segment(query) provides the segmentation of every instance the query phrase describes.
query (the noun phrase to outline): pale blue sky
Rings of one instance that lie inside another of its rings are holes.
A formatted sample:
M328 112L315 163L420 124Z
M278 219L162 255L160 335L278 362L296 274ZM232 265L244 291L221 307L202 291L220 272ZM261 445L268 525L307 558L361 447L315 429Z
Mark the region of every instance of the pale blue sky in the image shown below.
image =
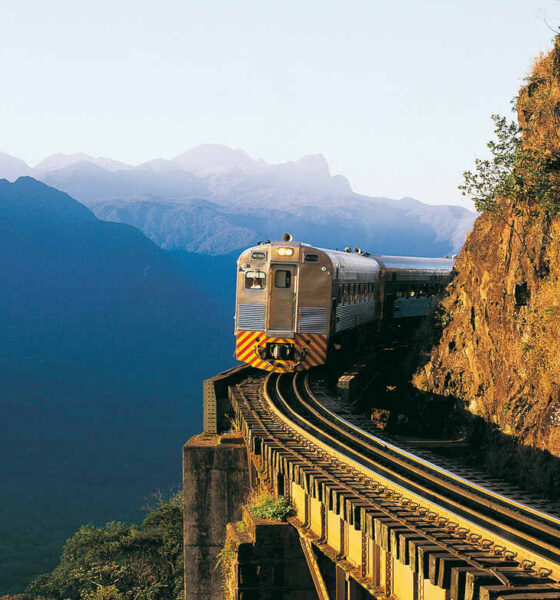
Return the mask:
M50 153L80 151L137 163L156 157L169 158L195 145L211 141L245 149L251 156L273 162L295 159L305 154L324 153L333 172L346 175L357 192L393 197L412 196L431 203L462 203L457 187L462 173L484 149L491 132L491 112L510 113L510 103L538 51L549 48L553 34L543 22L560 23L560 4L552 0L344 0L257 1L119 0L3 0L0 5L0 71L2 80L0 108L0 149L34 164Z

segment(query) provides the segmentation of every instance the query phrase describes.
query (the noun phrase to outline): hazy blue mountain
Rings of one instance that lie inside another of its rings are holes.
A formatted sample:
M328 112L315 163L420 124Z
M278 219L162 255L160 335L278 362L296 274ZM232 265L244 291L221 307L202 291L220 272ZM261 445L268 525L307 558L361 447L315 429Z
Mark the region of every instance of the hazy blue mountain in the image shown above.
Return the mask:
M0 594L23 589L26 581L56 564L62 543L81 523L139 519L144 498L159 488L165 491L180 481L180 445L201 427L201 379L230 366L233 347L231 308L214 303L187 275L202 271L187 257L183 266L130 225L99 221L92 212L69 196L26 176L13 183L0 179L0 365L1 479L0 508Z
M139 228L158 245L168 250L192 252L214 255L226 254L265 239L279 239L283 231L289 231L298 239L326 248L358 246L372 252L390 254L440 256L452 253L461 245L475 215L459 207L430 207L415 201L414 205L380 198L363 198L356 196L349 200L350 208L345 202L325 204L321 210L314 204L302 204L284 207L279 200L273 207L261 208L237 206L231 207L207 201L191 200L181 201L153 200L118 200L99 202L90 206L101 219L127 223Z
M205 326L214 341L220 330L198 297L198 290L188 282L179 266L133 226L99 221L90 210L70 197L31 178L20 178L15 184L0 180L0 270L4 290L0 298L0 345L14 357L41 357L43 350L49 359L102 361L108 366L116 364L137 365L139 358L157 360L153 367L185 369L185 352L198 353L191 348L190 337Z
M87 155L54 155L41 162L32 172L43 181L66 192L91 207L100 218L131 224L137 227L163 248L214 255L226 254L262 238L276 238L286 229L307 242L330 247L359 246L372 252L435 256L456 253L460 248L475 219L475 213L458 206L432 206L407 197L397 200L364 196L354 193L347 179L340 175L331 176L327 160L319 154L276 165L253 159L244 151L217 144L203 144L170 160L154 159L133 168L110 159L96 159Z
M226 254L263 238L277 238L285 229L307 242L329 247L359 246L373 252L438 256L458 252L475 218L475 213L458 206L431 206L409 198L398 200L368 197L353 193L347 180L341 176L331 176L325 159L320 154L280 165L268 165L262 161L254 161L241 151L203 146L171 161L155 160L136 169L111 173L85 162L45 174L43 180L68 191L88 204L100 218L135 225L162 248L215 255ZM193 172L178 170L177 164L190 168Z
M18 158L13 157L0 151L0 179L5 178L11 180L16 179L21 176L27 175L31 172L31 168L23 161Z
M162 173L140 168L111 171L89 161L82 161L63 168L38 174L37 177L42 181L58 189L65 191L82 202L90 204L109 199L131 199L158 197L201 197L207 193L207 186L195 176L185 171L178 169Z
M110 171L114 171L132 168L131 166L116 160L109 158L102 157L96 158L83 153L67 154L57 153L47 157L38 163L34 168L34 172L45 172L68 167L81 162L88 162L94 164Z
M255 161L246 153L242 150L238 149L232 149L226 146L218 144L203 144L189 150L181 154L170 161L180 168L202 177L206 175L221 171L234 169L249 170L254 168Z

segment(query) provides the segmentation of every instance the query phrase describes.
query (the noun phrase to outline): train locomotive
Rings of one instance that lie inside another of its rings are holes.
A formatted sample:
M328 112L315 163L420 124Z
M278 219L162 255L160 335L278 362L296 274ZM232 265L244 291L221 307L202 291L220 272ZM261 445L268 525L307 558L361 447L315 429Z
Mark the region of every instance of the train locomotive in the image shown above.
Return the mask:
M235 355L238 360L264 370L284 373L304 370L325 364L329 354L344 339L357 332L393 321L422 317L430 314L452 276L454 259L385 256L368 254L358 248L341 251L318 248L293 240L291 234L285 234L280 242L263 242L244 251L238 259L235 323L236 348Z

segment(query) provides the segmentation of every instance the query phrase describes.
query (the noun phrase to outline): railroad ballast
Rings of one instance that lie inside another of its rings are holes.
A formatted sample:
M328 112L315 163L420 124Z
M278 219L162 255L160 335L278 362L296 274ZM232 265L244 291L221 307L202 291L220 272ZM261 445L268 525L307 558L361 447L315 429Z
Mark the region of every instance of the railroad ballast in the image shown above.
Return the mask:
M282 241L261 243L244 251L238 259L235 325L237 359L264 370L279 372L300 371L324 364L331 349L340 345L344 338L371 327L396 320L423 317L431 312L451 278L455 259L371 255L358 249L328 250L293 241L291 234L285 234Z

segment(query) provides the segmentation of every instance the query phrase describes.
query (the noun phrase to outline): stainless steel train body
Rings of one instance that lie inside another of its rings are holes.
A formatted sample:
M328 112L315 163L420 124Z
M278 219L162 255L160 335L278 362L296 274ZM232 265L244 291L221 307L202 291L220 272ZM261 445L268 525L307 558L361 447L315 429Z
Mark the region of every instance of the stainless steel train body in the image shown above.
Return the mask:
M387 320L424 316L430 313L442 291L451 279L454 259L400 257L369 255L357 250L353 252L320 249L298 242L285 241L262 243L243 252L238 260L235 326L237 359L261 369L279 372L303 370L326 363L330 346L342 336L353 330Z

